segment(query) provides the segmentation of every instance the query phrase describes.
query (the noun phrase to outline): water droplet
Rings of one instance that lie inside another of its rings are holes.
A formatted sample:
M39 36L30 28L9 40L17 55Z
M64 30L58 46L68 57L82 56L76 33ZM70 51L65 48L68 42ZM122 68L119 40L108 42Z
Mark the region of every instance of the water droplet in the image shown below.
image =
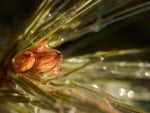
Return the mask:
M70 84L70 82L71 81L67 80L66 79L65 84Z
M93 83L92 87L97 89L98 87L98 85L94 84Z
M18 96L18 94L16 93L11 94L14 96Z
M48 16L51 17L53 15L49 13Z
M29 32L32 34L35 32L32 30Z
M61 42L64 42L64 38L61 38Z
M150 72L146 72L144 73L146 77L150 77Z
M143 67L144 65L144 63L139 63L138 65L139 67Z
M119 95L121 96L125 96L127 92L126 91L124 88L120 88L119 91Z
M104 57L101 56L100 59L102 62L104 59Z
M129 90L127 94L129 98L135 97L134 96L134 92L135 91L131 90L130 91Z
M79 59L75 58L72 58L68 59L68 62L72 62L73 64L73 62L77 63L88 62L88 60L84 59L77 58Z
M103 70L107 70L107 67L105 66L102 67Z
M76 108L75 107L71 107L71 109L67 112L70 113L76 113Z

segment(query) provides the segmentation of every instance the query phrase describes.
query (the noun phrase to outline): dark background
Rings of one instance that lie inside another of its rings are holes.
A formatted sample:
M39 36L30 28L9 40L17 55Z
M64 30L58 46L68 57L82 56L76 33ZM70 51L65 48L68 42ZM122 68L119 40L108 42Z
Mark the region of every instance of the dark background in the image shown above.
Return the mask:
M57 48L63 51L63 52L65 56L69 56L83 54L89 53L97 51L104 51L117 49L121 49L142 48L146 48L150 47L150 11L148 11L130 18L118 22L110 25L101 31L96 33L90 33L77 40L63 44L63 45ZM39 0L12 0L14 1L6 0L1 0L0 3L0 47L6 46L6 44L7 40L13 36L23 25L30 16L30 15L39 3ZM142 3L149 0L133 0L133 5L134 3L136 4L137 2Z

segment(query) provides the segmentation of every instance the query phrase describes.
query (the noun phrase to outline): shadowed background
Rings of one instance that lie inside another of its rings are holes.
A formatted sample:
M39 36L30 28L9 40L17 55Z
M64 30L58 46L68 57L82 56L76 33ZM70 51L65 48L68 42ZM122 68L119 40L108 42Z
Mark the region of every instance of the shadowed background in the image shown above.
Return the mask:
M94 33L90 33L86 35L83 36L77 40L72 41L64 44L59 47L57 48L62 51L65 56L70 56L89 53L97 51L102 51L118 49L142 48L145 48L150 47L150 31L149 33L150 25L150 21L149 23L150 15L150 11L146 11L145 13L139 14L135 16L118 22L110 25L102 30L102 31ZM13 2L9 0L1 0L0 3L0 47L2 47L6 45L7 44L7 40L13 36L20 29L30 16L32 12L40 2L39 0L13 0ZM133 1L130 5L136 4L138 3L142 3L149 0L133 0Z

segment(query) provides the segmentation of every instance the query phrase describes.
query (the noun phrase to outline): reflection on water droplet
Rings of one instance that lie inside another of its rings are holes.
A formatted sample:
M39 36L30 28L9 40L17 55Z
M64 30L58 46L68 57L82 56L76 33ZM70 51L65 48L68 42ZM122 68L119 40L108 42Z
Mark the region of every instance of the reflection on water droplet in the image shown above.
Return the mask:
M120 62L120 64L119 62L120 66L126 66L126 62Z
M88 62L90 60L86 59L82 59L78 58L79 59L75 58L72 58L68 59L68 62L72 62L73 64L73 62L77 63Z
M67 112L70 113L76 113L76 108L75 107L71 107L71 109Z
M32 30L29 32L32 34L35 32Z
M61 38L61 42L65 41L64 40L64 38Z
M119 95L121 96L125 96L127 92L126 91L124 88L120 88L119 91Z
M11 94L14 96L18 96L18 94L16 93Z
M138 64L139 67L143 67L144 66L144 62L143 64L142 62Z
M92 87L97 89L99 87L95 84L93 84Z
M131 90L129 92L128 90L127 96L130 98L134 97L134 92L135 91Z
M146 77L150 77L150 72L146 72L144 73Z
M65 84L70 84L70 82L71 81L67 80L66 79Z
M105 66L102 67L103 70L107 70L107 67Z
M51 17L52 16L49 12L48 16Z
M100 59L102 62L104 59L104 57L101 56Z

